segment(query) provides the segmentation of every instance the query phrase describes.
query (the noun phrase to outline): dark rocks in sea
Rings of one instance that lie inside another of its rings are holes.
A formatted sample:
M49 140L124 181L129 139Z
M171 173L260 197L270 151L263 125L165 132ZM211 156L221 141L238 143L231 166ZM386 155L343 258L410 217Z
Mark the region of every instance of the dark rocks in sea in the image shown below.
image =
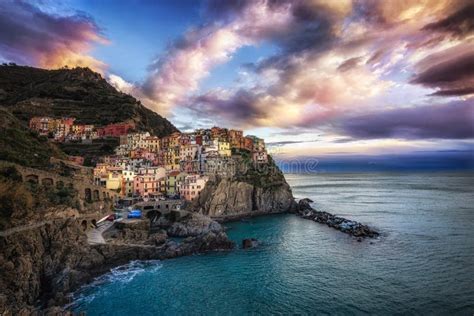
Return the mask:
M311 207L312 200L305 198L306 199L301 199L298 203L296 214L302 217L302 218L312 220L316 222L321 223L345 233L358 238L357 241L362 241L361 237L362 238L368 237L371 238L377 237L379 234L378 232L356 221L349 220L345 218L336 216L330 213L316 210Z
M258 246L259 244L258 240L254 238L247 238L242 240L242 248L245 249L254 248Z

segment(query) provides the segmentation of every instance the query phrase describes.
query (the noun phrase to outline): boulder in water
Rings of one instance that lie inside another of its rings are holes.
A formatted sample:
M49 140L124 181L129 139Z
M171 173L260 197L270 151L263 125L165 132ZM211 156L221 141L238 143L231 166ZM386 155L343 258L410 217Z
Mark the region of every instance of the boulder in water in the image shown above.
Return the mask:
M257 239L251 238L247 238L249 239L243 239L242 242L242 248L245 249L253 248L257 247L259 243Z

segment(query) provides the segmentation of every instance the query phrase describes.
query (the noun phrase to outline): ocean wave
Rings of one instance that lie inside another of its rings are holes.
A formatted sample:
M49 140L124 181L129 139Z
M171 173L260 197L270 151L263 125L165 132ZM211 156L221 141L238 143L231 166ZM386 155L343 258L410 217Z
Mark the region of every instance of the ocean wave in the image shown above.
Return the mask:
M128 283L132 281L137 275L147 270L153 272L160 268L161 268L161 264L159 260L155 260L145 261L136 260L132 261L125 265L119 266L115 268L111 269L111 271L103 276L106 282L115 282Z
M144 261L140 260L135 260L123 265L113 268L107 273L95 278L94 281L89 284L82 286L79 290L72 294L72 303L64 307L67 309L75 309L85 304L86 305L94 300L96 296L95 290L99 288L103 288L102 286L106 284L125 284L129 283L138 275L145 272L154 272L162 267L160 260L148 260Z

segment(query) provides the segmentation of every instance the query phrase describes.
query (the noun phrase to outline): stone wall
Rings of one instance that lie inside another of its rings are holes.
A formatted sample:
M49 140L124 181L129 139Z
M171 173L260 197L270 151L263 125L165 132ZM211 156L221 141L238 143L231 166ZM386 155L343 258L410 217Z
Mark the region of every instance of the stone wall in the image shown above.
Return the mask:
M67 177L54 173L43 170L26 167L12 163L6 162L0 162L0 167L14 166L21 175L24 182L31 182L47 186L68 186L75 189L78 192L80 199L90 203L101 201L112 201L119 198L119 193L93 184L92 181L87 181L81 176L75 176Z

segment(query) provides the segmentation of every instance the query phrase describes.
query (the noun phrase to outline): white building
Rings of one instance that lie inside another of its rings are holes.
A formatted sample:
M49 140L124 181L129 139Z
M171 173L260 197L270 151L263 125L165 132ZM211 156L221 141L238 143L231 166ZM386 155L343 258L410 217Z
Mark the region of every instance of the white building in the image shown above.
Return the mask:
M149 132L146 132L142 133L138 133L128 134L126 140L126 146L127 144L129 150L141 148L147 148L148 142L145 140L150 137L150 133Z
M154 175L156 179L160 179L161 178L166 177L166 169L162 167L141 167L143 168L138 168L138 170L137 174L142 175Z
M188 161L197 159L197 155L199 150L199 145L191 145L187 144L189 145L182 145L181 144L179 153L180 157L180 161Z

